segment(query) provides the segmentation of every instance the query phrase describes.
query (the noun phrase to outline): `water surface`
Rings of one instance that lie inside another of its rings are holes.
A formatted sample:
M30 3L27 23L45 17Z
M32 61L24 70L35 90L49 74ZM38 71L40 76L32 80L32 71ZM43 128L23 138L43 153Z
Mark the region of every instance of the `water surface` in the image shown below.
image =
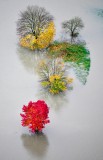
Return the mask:
M95 8L100 8L103 4L101 0L88 1L78 0L75 3L75 0L60 0L62 1L33 0L29 1L25 0L20 1L12 0L6 1L0 1L0 21L1 19L0 28L0 97L1 95L0 102L0 159L3 160L51 160L103 160L103 74L103 17L99 18L94 13L89 10ZM27 6L32 4L42 6L51 12L55 16L55 20L57 31L56 38L59 38L61 30L61 22L65 20L65 19L69 19L75 16L80 16L83 20L85 24L85 28L80 34L87 43L87 46L91 54L91 67L87 81L86 86L83 85L75 78L73 85L73 91L69 92L63 97L59 96L54 98L55 97L44 95L40 95L39 91L40 87L38 74L36 72L36 63L32 63L35 58L33 54L34 59L31 59L32 55L28 56L26 52L21 54L17 52L18 44L18 38L16 34L16 22L19 17L18 14L20 10L24 10ZM21 111L23 104L27 104L30 100L35 101L43 97L50 107L50 113L49 115L51 123L47 125L44 130L44 134L39 136L30 134L27 128L23 128L20 123L21 123L21 119L19 115Z

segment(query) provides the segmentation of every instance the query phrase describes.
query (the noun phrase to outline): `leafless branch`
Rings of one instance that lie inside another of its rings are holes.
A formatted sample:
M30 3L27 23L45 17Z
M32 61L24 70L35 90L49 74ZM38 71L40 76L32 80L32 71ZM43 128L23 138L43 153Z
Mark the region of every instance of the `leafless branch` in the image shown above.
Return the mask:
M17 34L21 36L21 37L27 35L27 34L31 34L35 35L36 39L39 35L40 33L40 29L42 32L44 29L48 24L49 23L52 21L53 21L53 17L54 16L50 15L50 13L45 10L46 9L41 7L35 6L28 6L26 11L20 13L20 19L18 19L17 24Z
M71 39L71 43L76 37L78 37L80 31L84 26L82 19L78 17L74 17L76 18L71 19L68 21L64 21L62 24L62 28L65 29L66 32L70 34Z

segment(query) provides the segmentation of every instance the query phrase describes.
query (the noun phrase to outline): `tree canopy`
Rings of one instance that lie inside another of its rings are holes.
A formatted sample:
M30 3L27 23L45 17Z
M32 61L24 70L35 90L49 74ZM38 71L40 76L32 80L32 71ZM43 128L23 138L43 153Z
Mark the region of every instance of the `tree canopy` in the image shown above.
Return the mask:
M74 17L74 18L63 22L62 24L62 28L67 32L65 33L69 33L71 38L71 42L73 42L76 37L78 37L80 31L84 26L82 19L78 17Z
M50 15L51 14L44 9L46 8L35 6L29 6L28 5L27 10L24 10L26 11L20 13L20 18L17 22L17 34L21 36L22 37L26 35L31 34L35 36L37 38L40 34L47 26L52 20L53 22L53 17L54 16Z

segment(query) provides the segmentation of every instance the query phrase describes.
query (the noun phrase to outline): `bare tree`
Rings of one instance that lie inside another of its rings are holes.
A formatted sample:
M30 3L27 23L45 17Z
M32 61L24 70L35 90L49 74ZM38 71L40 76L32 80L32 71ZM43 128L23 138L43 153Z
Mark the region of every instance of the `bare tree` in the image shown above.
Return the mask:
M39 36L40 32L44 30L44 29L48 24L49 23L52 21L53 21L53 17L54 16L50 15L50 13L45 10L46 9L41 7L35 6L28 6L26 11L22 12L21 11L20 18L17 22L17 34L21 36L21 37L26 35L28 34L32 34L37 38Z
M84 26L84 25L81 18L77 17L76 17L72 19L71 19L68 21L64 21L62 24L62 28L65 29L66 33L69 33L71 38L71 43L74 42L76 37L78 37L79 33L79 32Z

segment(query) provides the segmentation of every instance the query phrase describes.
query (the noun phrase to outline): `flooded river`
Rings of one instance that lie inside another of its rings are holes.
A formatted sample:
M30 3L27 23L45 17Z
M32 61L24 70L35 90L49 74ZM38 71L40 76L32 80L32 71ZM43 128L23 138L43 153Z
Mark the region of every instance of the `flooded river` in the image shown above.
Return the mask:
M79 0L60 0L29 0L31 1L23 0L5 0L1 0L0 3L0 98L0 160L103 160L103 17L98 14L98 9L103 9L103 0L93 0L89 1ZM73 18L75 16L81 17L85 25L85 27L81 33L82 38L86 41L87 47L90 51L91 65L86 84L83 85L74 74L73 90L66 93L66 95L54 96L46 95L46 93L40 93L40 89L39 77L37 73L37 63L42 57L27 53L27 51L21 50L18 46L18 37L16 34L16 22L19 17L19 12L25 9L28 5L38 5L45 8L55 17L56 31L57 29L56 39L60 38L62 32L61 27L61 22L65 20ZM50 116L50 124L47 124L41 135L34 135L29 132L28 129L21 126L21 119L20 115L23 104L27 105L30 100L35 101L39 99L44 99L50 108L49 118Z

